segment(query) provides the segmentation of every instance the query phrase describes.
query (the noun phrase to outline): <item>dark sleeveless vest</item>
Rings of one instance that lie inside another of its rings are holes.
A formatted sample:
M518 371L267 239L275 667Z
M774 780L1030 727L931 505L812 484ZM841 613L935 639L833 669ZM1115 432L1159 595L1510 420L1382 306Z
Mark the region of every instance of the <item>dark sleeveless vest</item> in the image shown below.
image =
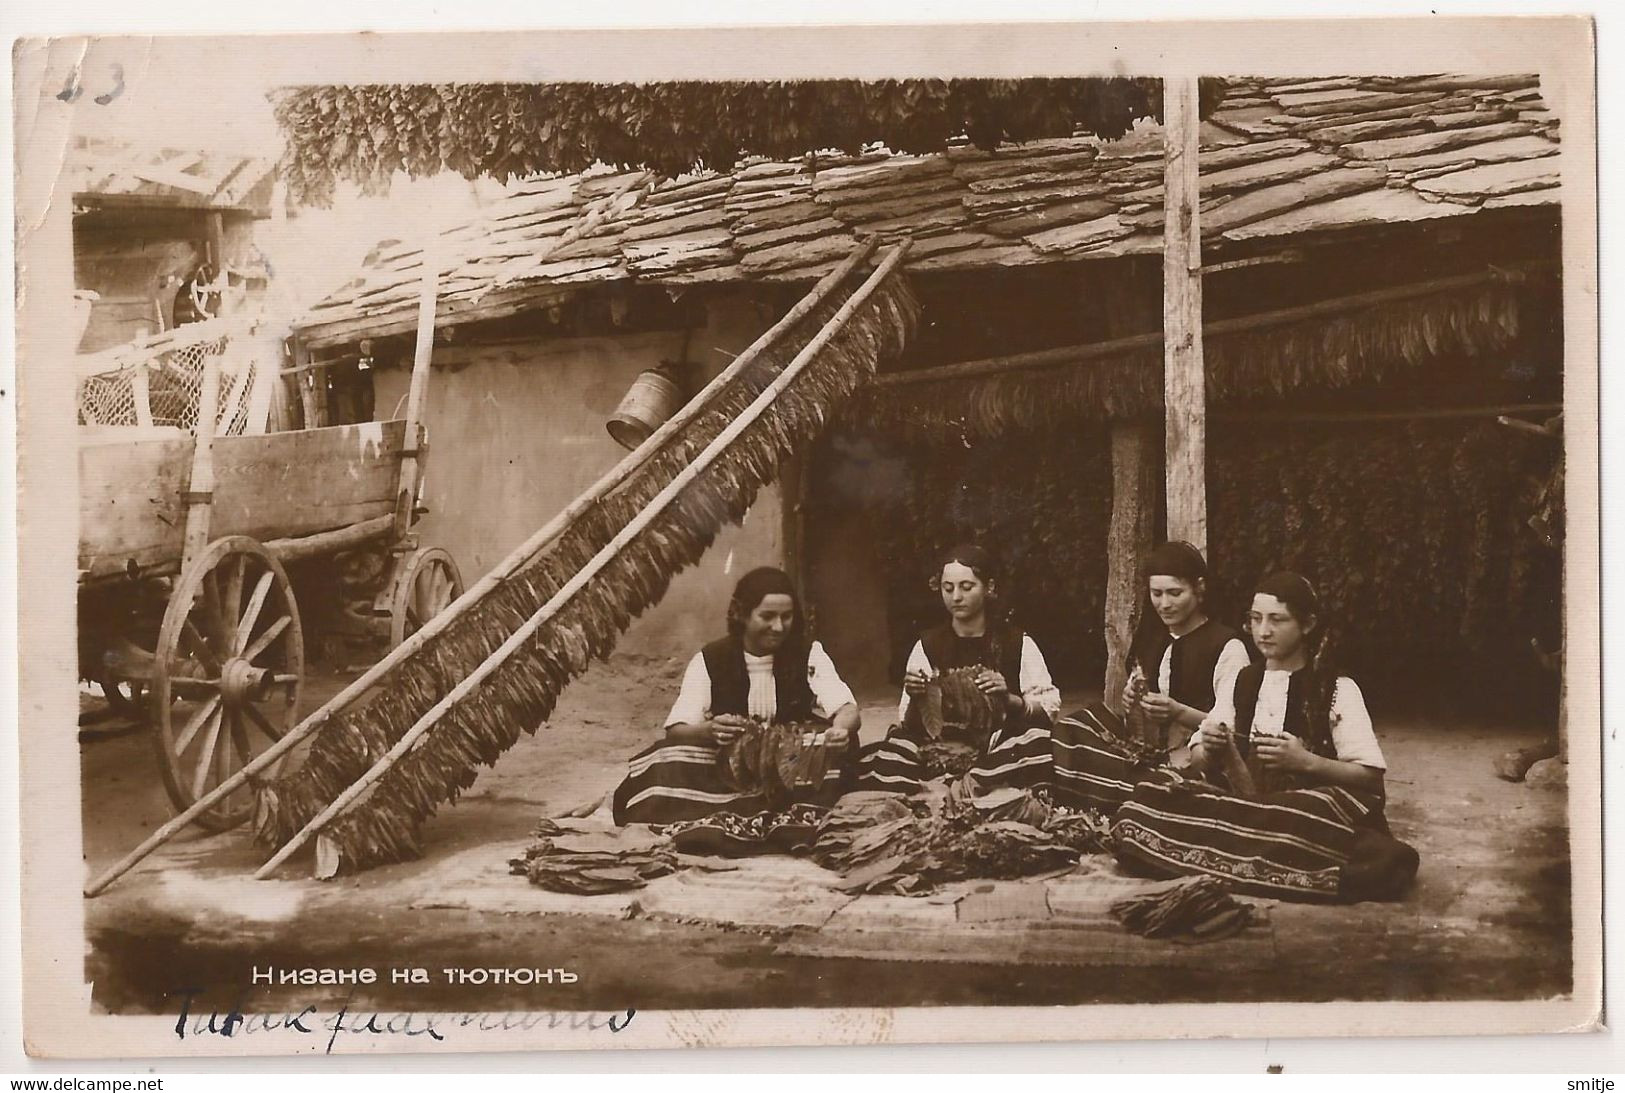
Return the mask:
M982 638L964 638L955 634L951 624L946 623L924 633L920 639L922 647L932 667L938 671L979 665L1000 671L1011 694L1021 694L1020 671L1024 634L1019 628L1002 623L989 623Z
M1162 629L1162 640L1150 642L1136 654L1150 691L1159 691L1159 671L1163 653L1171 643L1173 647L1170 664L1170 697L1186 705L1205 711L1211 711L1217 701L1213 686L1213 672L1222 651L1230 640L1239 640L1239 634L1231 628L1210 618L1198 628L1175 640Z
M737 637L727 637L707 644L701 651L711 683L711 708L713 715L728 714L748 717L749 678L745 665L743 645ZM774 673L776 688L776 723L799 723L813 720L814 697L809 682L808 650L802 647L798 649L781 648L774 658Z
M1324 758L1336 759L1335 748L1328 725L1312 725L1308 706L1310 676L1306 670L1293 671L1289 680L1284 729L1302 741L1309 750ZM1263 663L1254 662L1237 674L1234 697L1237 724L1233 727L1238 750L1244 757L1250 753L1250 734L1265 671Z

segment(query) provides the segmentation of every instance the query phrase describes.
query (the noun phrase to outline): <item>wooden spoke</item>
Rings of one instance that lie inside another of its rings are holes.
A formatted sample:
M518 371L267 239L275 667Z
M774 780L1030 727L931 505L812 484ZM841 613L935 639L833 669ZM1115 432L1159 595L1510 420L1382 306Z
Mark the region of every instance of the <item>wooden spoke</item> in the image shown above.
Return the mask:
M227 732L223 733L217 753L217 784L222 784L231 778L232 771L232 744L243 732L239 711L228 709L226 712Z
M282 616L269 626L242 654L243 658L251 662L256 661L287 627L291 624L292 620L290 616Z
M460 595L462 588L461 576L451 556L442 548L423 548L397 564L401 567L397 577L392 600L391 643L396 646L409 635L426 625Z
M217 693L209 698L191 717L176 740L175 750L177 754L185 752L205 722L215 713L221 702L221 696Z
M275 573L268 569L260 578L251 594L250 601L238 623L232 649L234 655L241 655L247 646L249 638L256 623L270 589L275 580Z
M194 655L212 672L218 674L222 669L222 663L210 647L208 641L199 631L191 619L187 618L184 622L183 631L183 642L190 644Z
M185 677L172 678L171 685L173 693L181 698L190 700L205 699L219 694L222 680L216 679Z
M225 621L224 611L217 573L211 572L204 575L201 584L204 603L205 626L210 639L210 649L217 650L222 656L229 648L228 625Z
M277 730L261 711L251 703L243 706L243 712L273 741L280 739L283 734Z
M195 768L191 788L194 799L203 795L219 737L224 711L216 710L210 717L208 730L205 736L201 757Z
M228 637L234 633L242 610L242 596L248 559L247 555L237 555L226 563L228 574L222 617L224 632Z
M231 536L211 541L185 568L176 582L160 630L152 677L153 739L166 791L176 810L189 810L206 791L233 781L235 773L252 759L254 739L261 732L278 739L296 720L303 674L303 645L297 601L281 563L260 544L247 537ZM253 817L253 794L231 792L194 817L197 824L208 831L227 831ZM236 675L231 663L238 658L259 663L276 688L263 712L248 704L252 694L227 685ZM175 698L191 698L196 705L175 704Z

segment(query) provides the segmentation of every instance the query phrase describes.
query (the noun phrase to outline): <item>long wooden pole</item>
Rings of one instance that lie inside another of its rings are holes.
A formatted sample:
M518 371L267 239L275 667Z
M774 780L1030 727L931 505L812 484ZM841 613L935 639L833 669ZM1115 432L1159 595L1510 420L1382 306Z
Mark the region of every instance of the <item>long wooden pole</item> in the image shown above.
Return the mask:
M1108 652L1102 699L1108 707L1126 718L1128 711L1122 707L1122 695L1130 675L1129 657L1138 610L1147 595L1139 569L1151 548L1160 494L1159 438L1150 420L1138 418L1112 421L1110 431L1111 505L1108 521L1103 631ZM1156 291L1139 262L1129 265L1128 276L1108 276L1100 286L1105 298L1107 335L1135 336L1157 326L1160 320Z
M755 422L822 351L907 255L909 240L897 244L877 268L769 386L734 420L602 549L478 667L424 715L371 768L302 829L254 874L258 880L268 877L312 837L342 815L400 760L448 711L479 686L598 575L636 537Z
M414 359L407 398L405 438L398 480L393 536L397 543L404 539L410 529L421 469L422 417L431 365L435 332L435 318L443 240L439 228L434 228L424 248Z
M190 475L185 495L186 521L183 544L182 571L202 553L208 542L210 531L214 483L213 462L213 448L220 402L220 356L209 351L203 355L203 376L196 407L193 456Z
M1187 541L1206 552L1207 512L1205 485L1205 380L1203 354L1198 171L1199 127L1196 77L1182 76L1164 79L1165 205L1163 252L1164 304L1164 377L1166 514L1168 539Z
M1205 339L1265 329L1497 282L1516 281L1549 263L1539 262L1507 268L1441 278L1320 301L1316 303L1206 323L1203 328ZM1060 367L1162 347L1165 335L1158 331L1096 342L899 372L890 372L876 377L873 386L886 388L999 375L1010 372Z
M542 552L588 509L617 488L705 409L711 399L826 299L860 265L872 256L879 243L873 239L858 247L779 320L706 385L701 392L590 488L470 587L464 594L232 777L165 824L85 889L85 896L95 896L204 813L328 723L340 711L365 694L398 665L411 657L492 591Z

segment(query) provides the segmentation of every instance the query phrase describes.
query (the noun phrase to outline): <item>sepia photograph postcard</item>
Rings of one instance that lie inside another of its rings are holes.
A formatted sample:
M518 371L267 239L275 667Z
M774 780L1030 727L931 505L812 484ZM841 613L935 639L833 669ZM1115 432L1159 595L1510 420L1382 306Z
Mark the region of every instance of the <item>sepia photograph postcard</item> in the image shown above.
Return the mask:
M24 38L13 45L23 1048L40 1059L416 1054L521 1050L1578 1033L1602 1028L1603 930L1596 67L1588 17L1528 17Z

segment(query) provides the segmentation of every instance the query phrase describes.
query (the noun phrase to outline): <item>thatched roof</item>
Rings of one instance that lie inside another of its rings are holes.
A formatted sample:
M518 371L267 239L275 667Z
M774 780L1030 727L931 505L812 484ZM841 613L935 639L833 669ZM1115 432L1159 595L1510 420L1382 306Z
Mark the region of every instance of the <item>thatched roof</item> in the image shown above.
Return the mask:
M440 315L444 322L468 321L519 309L528 298L556 298L562 287L614 281L668 284L812 280L865 237L913 237L908 269L914 273L1101 259L1157 252L1161 248L1162 160L1160 128L1144 123L1119 141L1079 138L1034 141L989 152L963 144L930 156L868 155L835 161L753 162L734 171L662 181L645 171L588 173L515 185L476 220L447 232ZM1211 252L1249 241L1469 215L1488 209L1559 203L1558 120L1545 109L1536 76L1428 76L1232 82L1222 105L1202 127L1202 230ZM318 344L412 328L422 257L415 243L382 247L356 279L315 306L297 325Z
M136 206L248 212L259 219L269 216L276 165L275 159L183 150L143 150L117 141L79 137L68 157L67 178L77 206L88 208Z

